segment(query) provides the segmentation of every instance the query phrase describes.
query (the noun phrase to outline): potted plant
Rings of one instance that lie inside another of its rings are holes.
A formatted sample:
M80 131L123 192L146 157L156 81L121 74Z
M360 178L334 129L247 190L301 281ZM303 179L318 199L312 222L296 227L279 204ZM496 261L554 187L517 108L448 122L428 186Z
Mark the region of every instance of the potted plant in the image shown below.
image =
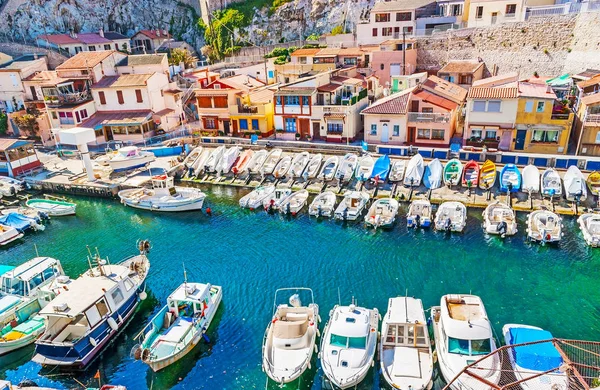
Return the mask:
M306 139L309 143L311 140L311 135L309 134L306 136Z
M295 133L295 137L296 141L300 140L301 136L301 134L299 133Z

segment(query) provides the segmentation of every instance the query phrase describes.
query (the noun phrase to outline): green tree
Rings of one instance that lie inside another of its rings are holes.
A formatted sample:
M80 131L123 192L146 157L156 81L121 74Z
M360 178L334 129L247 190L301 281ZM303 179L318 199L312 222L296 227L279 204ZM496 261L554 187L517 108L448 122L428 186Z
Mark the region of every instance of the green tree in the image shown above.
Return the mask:
M331 35L336 35L343 34L344 32L344 27L340 25L338 25L333 28L331 32Z
M190 68L194 67L198 60L198 58L193 55L190 51L184 48L175 48L170 51L169 65L178 65L183 62L186 68Z
M7 133L8 129L8 117L6 113L2 112L0 112L0 135L4 135Z
M41 113L36 107L32 107L28 108L26 113L18 117L14 117L14 121L20 131L27 133L28 135L37 137L40 129L37 120Z
M235 38L233 34L234 30L247 24L244 14L238 10L229 8L221 11L214 11L214 17L207 27L203 22L198 24L204 29L205 40L207 44L211 46L213 58L211 58L211 61L223 59L225 57L228 47L231 52L231 48L235 46Z

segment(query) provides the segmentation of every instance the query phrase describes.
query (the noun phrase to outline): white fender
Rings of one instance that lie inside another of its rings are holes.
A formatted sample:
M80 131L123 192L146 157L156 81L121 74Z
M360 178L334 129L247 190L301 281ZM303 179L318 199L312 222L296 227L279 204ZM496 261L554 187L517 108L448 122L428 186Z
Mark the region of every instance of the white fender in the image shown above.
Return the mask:
M144 291L143 291L139 293L139 297L141 301L142 299L142 301L146 299L147 297L147 293Z
M118 326L114 318L110 317L107 320L108 325L109 325L112 330L116 331L118 330Z
M92 337L90 337L89 340L90 344L94 347L98 346L97 345L97 344L96 340Z

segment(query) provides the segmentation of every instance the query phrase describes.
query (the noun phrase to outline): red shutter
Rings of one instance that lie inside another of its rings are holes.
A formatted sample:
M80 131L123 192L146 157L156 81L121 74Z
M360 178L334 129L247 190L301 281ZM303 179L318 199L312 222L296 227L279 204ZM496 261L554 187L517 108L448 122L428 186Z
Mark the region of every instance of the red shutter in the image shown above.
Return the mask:
M372 36L376 37L378 34L377 28L373 28L372 31Z
M99 93L100 104L104 105L105 103L106 105L105 93L103 91L99 91L98 95Z
M122 91L117 91L117 96L119 105L120 104L124 104L123 93Z
M142 91L138 89L135 90L137 102L139 103L143 103Z

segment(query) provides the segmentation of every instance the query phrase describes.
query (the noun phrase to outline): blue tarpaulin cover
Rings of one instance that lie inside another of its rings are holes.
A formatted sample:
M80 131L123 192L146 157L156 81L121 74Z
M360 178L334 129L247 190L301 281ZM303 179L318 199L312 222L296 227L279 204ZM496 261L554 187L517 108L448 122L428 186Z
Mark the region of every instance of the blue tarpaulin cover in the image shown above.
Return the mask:
M390 160L388 155L383 155L376 160L371 176L372 180L376 178L379 180L386 180L390 169Z
M31 219L23 215L16 213L10 213L0 217L0 223L14 228L21 232L31 227Z
M517 365L525 369L540 371L547 371L558 368L563 362L562 357L551 342L546 342L537 344L522 346L517 347L513 349L513 356ZM552 339L553 337L551 333L545 330L526 328L510 328L511 345Z

